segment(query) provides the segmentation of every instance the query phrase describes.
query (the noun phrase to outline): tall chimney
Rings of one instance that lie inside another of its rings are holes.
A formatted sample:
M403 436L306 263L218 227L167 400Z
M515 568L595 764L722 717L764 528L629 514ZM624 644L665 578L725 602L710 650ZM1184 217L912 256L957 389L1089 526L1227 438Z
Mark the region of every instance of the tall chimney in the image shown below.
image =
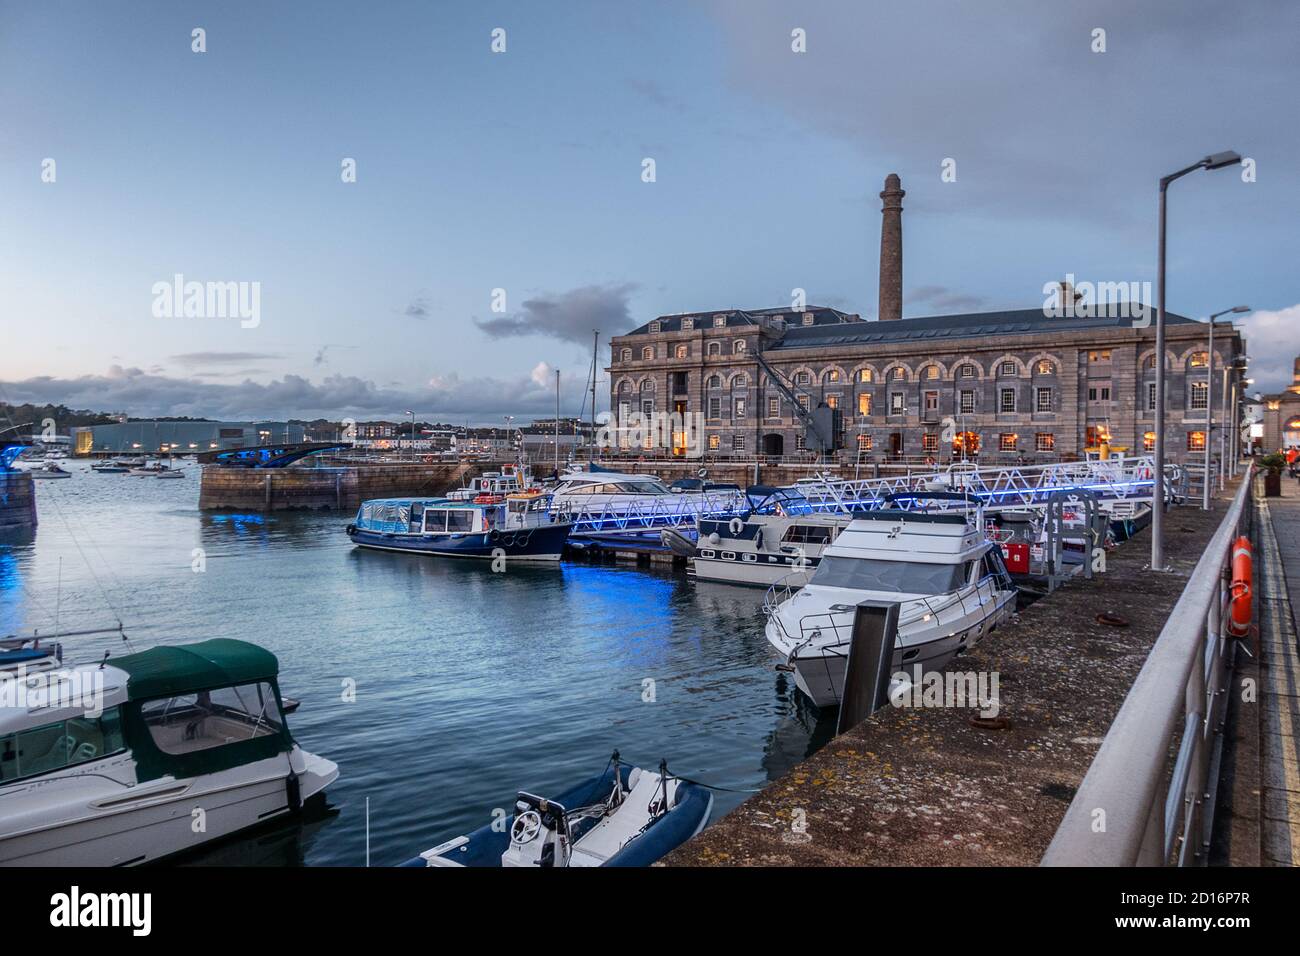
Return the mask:
M882 201L882 224L880 250L879 302L878 317L881 321L901 319L902 315L902 228L901 224L902 200L905 194L899 176L894 172L885 178L884 189L879 195Z

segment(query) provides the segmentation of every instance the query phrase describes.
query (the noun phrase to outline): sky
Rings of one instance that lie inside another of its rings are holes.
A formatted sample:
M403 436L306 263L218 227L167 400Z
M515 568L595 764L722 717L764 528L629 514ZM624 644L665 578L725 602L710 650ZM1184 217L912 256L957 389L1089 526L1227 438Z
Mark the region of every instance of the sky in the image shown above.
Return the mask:
M1237 149L1253 166L1190 175L1169 189L1168 309L1196 318L1243 303L1257 310L1243 321L1256 389L1283 388L1300 345L1300 126L1293 115L1300 83L1300 3L1251 0L1231 5L1193 0L962 3L705 0L691 3L525 2L21 2L0 0L0 400L48 402L133 414L232 418L397 417L482 422L555 413L554 370L560 369L562 412L580 410L595 328L607 339L663 313L788 306L797 288L812 302L876 318L881 181L896 171L904 184L904 316L1041 306L1045 282L1155 282L1157 180L1215 151ZM159 300L179 274L184 282L239 283L249 307L239 318Z

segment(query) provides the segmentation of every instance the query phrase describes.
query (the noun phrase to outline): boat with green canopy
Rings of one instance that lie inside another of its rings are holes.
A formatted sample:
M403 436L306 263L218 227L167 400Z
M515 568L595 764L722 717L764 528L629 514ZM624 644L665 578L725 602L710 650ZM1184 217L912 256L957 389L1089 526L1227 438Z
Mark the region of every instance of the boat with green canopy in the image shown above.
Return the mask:
M275 655L257 645L233 639L214 639L192 644L160 647L98 663L53 670L0 674L0 865L132 865L156 860L296 812L338 778L337 764L300 749L287 726Z

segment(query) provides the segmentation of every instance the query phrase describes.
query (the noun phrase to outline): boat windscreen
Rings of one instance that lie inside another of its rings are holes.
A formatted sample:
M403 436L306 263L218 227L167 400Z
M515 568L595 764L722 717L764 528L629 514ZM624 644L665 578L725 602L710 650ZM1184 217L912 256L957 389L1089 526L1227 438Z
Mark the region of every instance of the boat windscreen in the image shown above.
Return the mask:
M858 558L839 556L823 556L809 583L813 585L856 590L922 594L945 594L957 590L966 583L968 576L968 561L954 565Z

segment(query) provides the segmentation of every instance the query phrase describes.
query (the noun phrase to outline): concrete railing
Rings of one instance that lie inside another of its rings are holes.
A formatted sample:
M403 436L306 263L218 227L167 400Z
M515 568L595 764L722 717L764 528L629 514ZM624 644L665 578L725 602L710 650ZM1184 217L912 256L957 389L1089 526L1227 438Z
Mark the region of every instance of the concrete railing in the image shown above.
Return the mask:
M1226 629L1231 597L1232 544L1250 522L1251 475L1248 470L1225 517L1201 557L1128 694L1040 863L1045 866L1148 866L1204 864L1208 850L1230 674L1236 648ZM1171 766L1171 749L1177 737L1177 750Z

